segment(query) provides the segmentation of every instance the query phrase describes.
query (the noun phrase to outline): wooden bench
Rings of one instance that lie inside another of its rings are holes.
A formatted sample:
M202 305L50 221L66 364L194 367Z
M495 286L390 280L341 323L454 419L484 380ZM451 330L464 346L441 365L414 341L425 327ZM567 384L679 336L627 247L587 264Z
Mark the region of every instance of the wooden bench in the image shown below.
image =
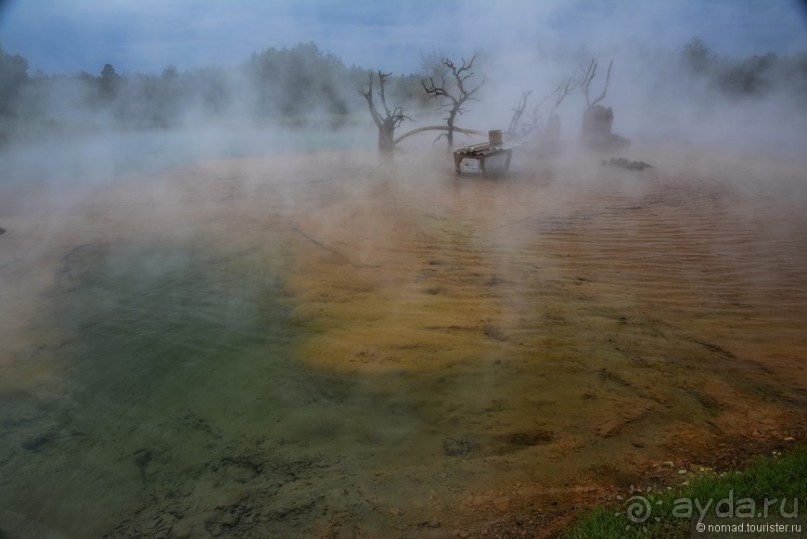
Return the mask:
M466 146L455 150L453 154L456 174L461 176L462 172L462 162L467 159L477 160L482 175L496 174L506 172L509 168L512 156L512 150L522 144L520 143L512 143L504 144L502 140L502 135L500 130L494 130L489 132L489 142L485 143Z

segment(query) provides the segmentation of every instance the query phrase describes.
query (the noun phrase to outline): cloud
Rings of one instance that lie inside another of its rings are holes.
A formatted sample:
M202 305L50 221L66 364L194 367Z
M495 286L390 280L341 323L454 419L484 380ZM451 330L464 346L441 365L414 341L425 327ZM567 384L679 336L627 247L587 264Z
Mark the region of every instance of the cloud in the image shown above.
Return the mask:
M720 53L741 56L769 50L789 52L807 48L807 30L797 2L710 0L668 0L649 2L610 0L487 1L479 0L414 0L403 2L316 0L300 1L216 0L77 0L68 3L58 0L39 0L35 2L14 2L6 10L0 40L6 49L27 56L33 68L53 72L98 71L106 63L112 63L121 71L159 71L170 62L184 69L209 65L231 65L244 60L254 51L312 41L343 58L346 63L404 72L417 70L421 50L441 49L452 55L470 54L477 49L496 50L579 48L612 49L639 42L676 49L698 34Z

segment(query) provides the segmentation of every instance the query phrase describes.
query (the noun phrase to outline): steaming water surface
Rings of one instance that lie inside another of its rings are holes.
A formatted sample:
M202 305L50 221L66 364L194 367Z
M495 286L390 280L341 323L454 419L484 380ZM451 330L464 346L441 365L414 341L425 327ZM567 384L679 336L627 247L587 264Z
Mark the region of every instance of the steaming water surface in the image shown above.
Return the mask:
M83 189L65 205L60 191L36 190L33 194L8 187L0 223L8 231L0 240L2 363L0 423L0 530L58 536L340 536L351 533L414 537L438 526L448 531L513 510L535 510L541 500L589 485L617 483L648 463L679 457L685 449L695 459L710 446L753 431L778 432L805 409L804 349L807 223L795 197L804 194L804 170L727 161L702 167L660 155L648 173L608 170L585 156L573 164L524 161L512 176L499 181L452 178L451 164L439 159L391 168L377 166L373 155L328 151L309 155L214 161Z
M16 144L0 150L4 172L0 178L0 183L81 183L110 181L133 174L154 172L207 159L270 155L299 151L313 151L364 148L371 147L373 137L368 137L366 131L345 127L338 129L305 130L270 126L258 127L237 123L233 125L203 125L168 129L132 129L128 131L95 129L71 134L69 138L62 134L34 133Z

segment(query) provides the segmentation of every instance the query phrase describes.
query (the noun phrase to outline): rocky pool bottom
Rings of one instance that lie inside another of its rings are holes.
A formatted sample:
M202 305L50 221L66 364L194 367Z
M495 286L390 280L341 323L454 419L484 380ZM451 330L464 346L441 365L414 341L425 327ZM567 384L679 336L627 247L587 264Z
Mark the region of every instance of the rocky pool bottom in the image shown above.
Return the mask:
M561 160L551 166L526 160L506 179L453 178L441 160L390 169L376 166L372 157L335 152L309 156L221 161L85 188L28 191L4 186L0 259L2 339L0 365L0 531L42 537L306 537L470 535L492 526L572 512L571 505L648 478L647 471L666 461L697 466L736 446L799 437L807 399L803 328L807 320L807 220L799 202L806 186L804 170L771 164L653 159L654 168L637 172Z

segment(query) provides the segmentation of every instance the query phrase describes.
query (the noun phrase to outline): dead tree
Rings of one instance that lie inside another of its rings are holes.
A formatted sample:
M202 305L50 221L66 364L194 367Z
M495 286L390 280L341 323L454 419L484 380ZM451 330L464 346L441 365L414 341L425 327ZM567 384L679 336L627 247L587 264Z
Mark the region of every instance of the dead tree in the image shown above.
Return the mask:
M409 118L404 114L403 107L397 107L390 109L387 103L385 93L385 82L392 73L384 73L378 71L379 88L378 93L383 114L376 108L373 92L373 74L369 73L369 78L367 90L361 92L368 104L369 111L378 130L378 148L380 153L390 154L394 150L395 144L395 129L400 126L403 121Z
M554 114L563 102L567 96L571 95L575 90L581 86L582 82L574 77L570 76L562 81L554 91L554 92L544 99L548 99L555 96L555 101L551 110L550 111L550 116Z
M438 136L438 141L441 136L446 136L449 153L453 150L456 121L458 115L462 115L465 110L464 105L467 101L477 99L473 97L486 82L485 78L477 85L472 88L466 86L470 78L474 76L472 70L476 55L474 55L468 63L463 57L462 65L458 66L448 58L443 59L442 64L446 69L438 72L438 82L434 81L434 76L430 77L428 85L425 81L421 81L425 91L432 98L436 99L444 98L444 107L447 113L445 118L447 125L447 132Z
M532 116L529 122L521 122L526 109L531 92L524 92L514 110L508 130L508 134L526 137L537 131L545 138L559 139L560 134L559 130L560 124L556 112L567 96L571 95L579 87L582 82L574 77L567 77L553 91L542 98L532 109ZM544 104L554 98L553 106L550 110L546 124L542 123L539 111Z
M587 107L583 114L582 129L582 140L588 147L596 149L605 149L628 145L628 140L612 133L613 119L613 110L609 107L605 107L598 104L605 98L609 84L613 64L613 60L610 61L602 91L599 96L592 101L590 97L591 82L597 77L598 63L593 58L587 69L580 65L581 77L580 85L586 100Z
M512 136L519 135L519 128L522 117L527 105L531 91L527 91L522 94L517 104L513 109L513 115L511 119L506 133Z
M560 146L561 132L561 128L560 119L557 112L564 100L581 86L582 82L574 77L570 76L562 81L556 88L546 99L554 98L554 102L552 108L550 109L547 122L543 129L542 138L542 142L545 151L551 154L557 152Z
M592 59L587 69L580 65L581 73L582 71L581 87L587 103L587 107L595 106L605 98L610 80L610 77L613 64L613 60L610 61L603 89L600 95L592 102L590 98L590 89L592 81L596 78L599 63Z

